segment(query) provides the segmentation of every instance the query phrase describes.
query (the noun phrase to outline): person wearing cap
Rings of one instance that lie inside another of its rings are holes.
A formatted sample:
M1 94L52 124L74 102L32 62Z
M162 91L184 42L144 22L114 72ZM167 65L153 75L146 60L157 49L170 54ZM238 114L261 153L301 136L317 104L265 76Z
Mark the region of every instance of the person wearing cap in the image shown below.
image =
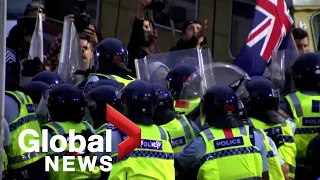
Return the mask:
M19 17L17 21L17 25L14 26L10 31L7 38L7 47L15 51L20 61L21 60L27 58L28 58L30 45L32 37L35 27L36 23L36 19L39 7L40 5L40 11L38 12L42 12L43 16L43 20L45 19L44 8L44 6L38 2L31 2L26 6L23 17Z
M170 51L180 50L187 49L196 48L200 48L207 43L207 41L205 37L205 35L207 27L206 23L204 24L198 20L194 19L193 19L185 22L182 27L182 32L180 40L179 39L175 47L171 48Z
M40 11L43 15L43 20L45 20L45 9L43 5L44 4L42 4L39 2L33 2L29 3L26 7L24 12L24 16L33 17L37 17L39 7L40 5L40 8L39 13Z

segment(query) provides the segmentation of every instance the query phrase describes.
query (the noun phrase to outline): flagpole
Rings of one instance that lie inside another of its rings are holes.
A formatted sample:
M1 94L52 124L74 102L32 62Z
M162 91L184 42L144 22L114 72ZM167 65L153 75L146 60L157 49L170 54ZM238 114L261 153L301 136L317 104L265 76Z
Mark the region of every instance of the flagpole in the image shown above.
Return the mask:
M0 54L1 55L0 60L0 104L0 148L3 147L4 133L4 112L5 84L5 80L6 60L6 31L7 11L7 0L0 0L1 9L0 12L0 22L2 25L0 29L0 41L1 42ZM3 164L3 160L2 151L5 149L1 149L0 155L0 159L1 165ZM0 172L0 179L2 179L2 172Z

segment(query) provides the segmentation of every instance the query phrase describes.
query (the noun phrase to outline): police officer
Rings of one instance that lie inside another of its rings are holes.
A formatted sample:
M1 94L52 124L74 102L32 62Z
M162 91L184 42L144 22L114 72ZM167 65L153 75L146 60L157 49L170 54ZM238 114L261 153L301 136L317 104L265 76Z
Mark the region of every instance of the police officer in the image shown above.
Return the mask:
M188 120L184 114L180 115L174 111L173 103L173 99L170 93L164 85L158 84L153 84L158 96L158 104L155 113L153 117L155 124L159 125L166 130L169 134L171 138L171 143L173 150L175 154L181 151L186 145L190 144L199 132L199 129L194 122Z
M91 86L86 89L89 90L86 94L84 91L84 95L87 96L88 92L89 92L94 89L101 86L108 85L106 86L111 86L119 90L124 86L123 84L116 81L117 80L109 79L101 79L96 82L92 84L88 85ZM91 124L92 123L95 124L94 121L95 121L91 115L90 117L90 111L87 107L86 110L85 119L89 120ZM111 129L111 125L114 126L111 124L109 123ZM105 105L104 103L104 109L105 107L106 103ZM104 121L103 123L105 123L105 118ZM101 95L102 96L104 93L101 94ZM103 97L98 97L101 98ZM94 127L97 128L99 127Z
M8 153L11 145L12 138L11 137L9 125L7 121L5 119L4 121L4 138L3 143L1 148L2 156L2 166L0 166L1 168L2 175L2 179L6 179L8 164L8 162L7 151Z
M88 76L86 85L84 87L84 93L88 92L87 87L91 87L89 85L101 79L113 79L126 85L135 79L128 75L132 71L127 68L128 54L126 47L122 41L118 39L112 38L107 38L102 41L97 45L94 53L95 57L95 61L94 72Z
M121 103L119 95L119 91L115 87L108 85L101 85L89 91L90 92L86 95L87 101L87 106L89 110L90 114L90 116L93 122L93 126L96 131L97 136L98 135L102 135L104 138L107 129L111 130L115 129L114 125L106 121L106 104L110 105L112 107L118 111L121 112ZM102 172L101 173L101 179L105 179L108 175L108 173ZM104 154L105 153L97 153L98 157L101 158ZM99 80L97 83L104 80ZM106 141L103 142L106 143Z
M61 79L57 73L48 71L42 71L35 75L31 80L31 84L33 84L33 82L39 82L46 83L50 88L56 86L56 85L64 83ZM47 122L49 118L49 113L46 106L47 98L46 90L42 95L42 96L38 104L38 106L36 110L36 112L40 122L43 123ZM32 88L34 87L32 86L31 86ZM27 89L28 91L28 86Z
M140 80L137 80L132 82L122 89L121 96L121 100L123 108L123 114L129 119L141 128L142 140L141 146L137 148L126 157L120 160L117 159L118 151L118 144L122 142L126 137L126 135L117 129L112 132L112 149L111 156L113 159L113 167L110 173L109 179L117 179L121 177L128 179L158 179L175 180L175 173L173 156L174 156L168 133L161 127L154 124L152 117L156 108L158 99L155 91L152 85Z
M178 66L171 70L168 74L167 79L168 89L171 93L175 101L174 102L174 107L177 112L184 114L191 120L195 119L199 114L199 108L200 98L195 96L196 97L183 97L186 99L181 99L181 92L183 88L184 83L188 80L189 76L197 70L193 67L192 67L185 65L178 65Z
M305 179L316 179L320 178L319 166L320 156L319 152L320 150L320 136L318 135L313 139L311 140L308 146L306 156L306 166L307 172L305 175Z
M308 53L300 56L296 61L292 67L292 73L294 81L297 91L285 96L285 104L282 109L287 112L293 119L296 125L296 128L294 138L296 144L297 150L297 158L296 179L305 179L305 158L307 147L309 143L320 131L320 122L316 118L320 117L319 103L320 101L320 94L318 93L320 89L320 78L319 74L320 66L320 55L315 53Z
M42 95L46 90L50 88L50 84L49 86L47 83L39 81L31 81L29 82L28 82L21 87L23 87L26 94L30 96L32 100L35 107L36 110L38 106L42 97Z
M269 179L268 173L267 150L260 135L254 131L252 127L245 125L238 117L238 98L230 87L215 85L208 89L203 97L203 100L201 106L203 114L210 127L210 128L203 130L197 138L180 153L176 157L177 169L187 169L192 166L196 166L194 162L201 162L198 174L198 179L208 180L215 179L254 179L256 178ZM229 168L234 167L233 170Z
M16 59L15 54L11 49L7 49L6 66L6 80L5 107L5 111L4 116L8 123L11 135L13 137L11 144L7 149L8 165L8 170L9 174L7 176L10 180L15 178L20 179L46 179L46 174L43 169L41 169L44 165L44 154L40 152L32 152L28 153L22 150L20 147L18 139L19 136L22 131L28 129L33 129L39 134L41 140L41 131L40 127L31 98L24 93L22 88L19 84L20 76L20 65L18 60ZM33 137L27 136L24 140L26 146L30 145L29 143L32 138Z
M57 135L61 135L68 138L69 134L69 130L74 130L76 134L81 134L85 137L89 137L95 133L93 129L89 123L83 120L84 115L85 111L85 100L80 90L76 87L70 84L61 84L54 87L48 91L48 96L47 107L49 111L50 115L50 122L42 125L42 128L48 130L48 135L49 141L52 136ZM80 170L79 163L75 163L75 172L56 171L49 169L50 180L60 180L81 179L100 178L100 171L98 167L95 167L93 171L88 171L90 170L84 172ZM68 148L67 150L57 155L55 152L50 151L47 155L70 156L78 156L75 154L69 153ZM59 161L59 166L62 167L63 163L62 157ZM89 155L86 151L83 155ZM57 147L60 147L60 143L59 143ZM78 161L76 157L75 161Z
M289 178L294 179L295 168L296 164L295 162L296 154L296 147L293 136L294 136L295 125L292 120L285 117L281 114L279 112L280 93L272 82L264 77L252 77L251 80L245 82L245 86L247 91L246 96L247 97L243 97L245 105L249 118L248 120L250 124L259 129L263 129L270 138L274 141L278 148L279 155L287 164L282 166L286 169L285 166L289 166ZM268 156L270 179L279 179L283 178L280 167L275 166L279 164L275 163L277 157ZM288 174L284 174L288 179Z
M171 94L166 87L167 86L157 83L152 84L152 85L156 91L158 98L158 102L157 107L153 116L153 119L156 125L164 125L170 122L177 117L178 117L179 114L178 113L174 111L174 102L173 98Z
M166 78L170 70L169 71L169 67L168 67L164 64L161 62L157 61L149 64L148 65L149 72L150 76L150 82L157 82L161 84L166 84Z
M93 121L93 125L94 129L96 129L97 134L102 134L104 133L106 129L113 129L114 127L111 123L107 123L106 120L106 104L108 104L118 111L121 111L121 102L119 97L119 93L117 89L111 86L107 85L103 85L93 89L88 93L86 97L87 99L87 106L89 109L91 117Z

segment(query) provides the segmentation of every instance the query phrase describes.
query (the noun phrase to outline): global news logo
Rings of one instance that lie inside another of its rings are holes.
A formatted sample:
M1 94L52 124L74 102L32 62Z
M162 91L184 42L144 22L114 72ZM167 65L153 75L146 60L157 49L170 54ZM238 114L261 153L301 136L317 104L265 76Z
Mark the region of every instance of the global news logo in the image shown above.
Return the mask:
M70 130L68 139L61 135L55 135L48 140L48 130L42 129L42 136L41 140L39 139L40 135L34 130L28 129L21 132L19 136L18 141L20 148L26 152L31 153L48 153L45 159L45 170L49 171L51 167L55 171L60 171L59 163L62 158L62 171L75 171L74 167L77 159L81 171L93 171L95 168L98 160L100 170L104 172L108 172L112 170L112 159L110 156L104 155L112 150L111 143L112 145L112 130L106 129L105 138L100 135L91 135L88 139L88 146L86 143L86 139L81 135L76 135L74 130ZM141 140L141 129L127 118L106 103L106 119L120 131L126 134L126 139L119 144L118 143L117 159L120 160L135 149L144 144ZM27 143L31 146L27 147L24 140L26 136L32 136L35 138ZM89 155L82 155L86 149ZM98 157L95 153L101 153L103 155ZM158 144L151 143L154 146L158 148ZM57 147L57 142L61 144ZM48 147L52 150L49 152ZM80 146L76 146L76 140L77 144ZM64 153L70 154L69 156ZM146 144L150 145L150 142ZM62 156L58 155L62 154Z
M88 139L88 145L86 139L86 138L81 135L76 135L74 130L69 130L69 136L67 137L60 135L56 135L52 136L49 141L48 134L48 130L43 128L42 133L42 139L38 133L38 132L32 129L26 129L20 133L18 141L20 148L24 151L28 153L46 153L45 160L45 171L49 172L51 168L54 171L58 171L62 168L63 171L70 172L74 171L77 164L79 165L81 171L94 171L94 170L98 163L100 170L104 172L108 172L112 170L112 159L110 156L104 155L112 150L112 141L111 134L112 130L106 129L105 136L97 135L91 135ZM26 146L25 137L27 136L33 136L33 140L29 140ZM97 152L103 156L96 156ZM62 167L58 167L62 163Z

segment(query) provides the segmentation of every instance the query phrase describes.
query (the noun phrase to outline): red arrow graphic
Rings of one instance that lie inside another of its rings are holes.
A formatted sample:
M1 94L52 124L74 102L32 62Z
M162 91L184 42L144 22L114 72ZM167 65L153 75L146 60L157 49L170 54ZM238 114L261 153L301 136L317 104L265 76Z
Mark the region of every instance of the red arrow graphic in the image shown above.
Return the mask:
M112 107L110 105L106 104L106 119L118 129L124 133L129 137L126 139L118 145L118 157L119 161L121 159L128 154L141 145L141 129L135 124L119 112Z

